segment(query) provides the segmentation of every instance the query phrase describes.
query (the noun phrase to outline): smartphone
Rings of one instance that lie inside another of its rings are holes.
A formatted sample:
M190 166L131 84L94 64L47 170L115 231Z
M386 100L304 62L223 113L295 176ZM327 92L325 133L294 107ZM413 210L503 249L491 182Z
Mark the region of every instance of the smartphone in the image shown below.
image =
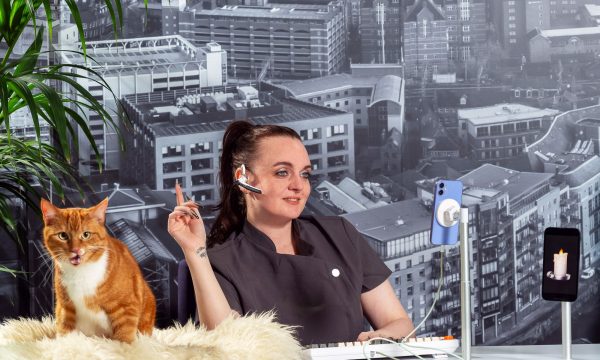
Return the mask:
M460 215L460 209L462 201L462 196L463 186L461 181L457 180L438 180L435 185L434 194L432 222L430 236L432 245L451 245L457 243L459 234L459 222L457 218L455 221L440 221L445 212L449 209L448 204L453 208L458 207L458 218Z
M551 227L544 230L543 268L542 281L542 296L544 300L559 301L566 301L571 302L576 300L578 291L579 264L580 254L580 233L578 229L574 228L555 228Z

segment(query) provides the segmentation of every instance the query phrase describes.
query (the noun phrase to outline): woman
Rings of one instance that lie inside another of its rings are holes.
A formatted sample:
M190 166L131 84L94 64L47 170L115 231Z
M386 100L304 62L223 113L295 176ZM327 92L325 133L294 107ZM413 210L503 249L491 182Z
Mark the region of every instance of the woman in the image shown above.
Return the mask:
M193 202L183 202L182 191L178 190L178 205L169 217L169 232L182 248L192 276L199 319L210 330L232 313L243 314L275 309L280 323L298 326L298 336L302 344L363 340L378 336L399 338L408 334L414 327L387 280L390 271L353 226L341 217L317 217L299 218L310 193L309 180L312 168L307 152L298 134L290 128L274 125L255 125L242 121L233 123L225 130L220 168L220 212L207 240L203 223ZM363 332L363 314L376 331Z

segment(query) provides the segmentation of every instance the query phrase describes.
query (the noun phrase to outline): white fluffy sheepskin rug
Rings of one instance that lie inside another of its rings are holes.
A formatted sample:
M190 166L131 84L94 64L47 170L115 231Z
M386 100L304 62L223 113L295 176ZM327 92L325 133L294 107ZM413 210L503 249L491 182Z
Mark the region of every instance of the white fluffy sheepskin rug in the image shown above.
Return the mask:
M88 337L77 331L61 337L56 337L53 317L46 317L41 320L22 319L5 321L0 327L0 359L83 359L87 360L100 359L208 359L212 360L227 359L302 359L301 346L294 337L292 328L275 322L273 312L259 315L251 315L234 319L230 317L211 332L190 323L183 326L178 325L165 329L155 329L151 337L139 335L136 342L129 344L98 337Z

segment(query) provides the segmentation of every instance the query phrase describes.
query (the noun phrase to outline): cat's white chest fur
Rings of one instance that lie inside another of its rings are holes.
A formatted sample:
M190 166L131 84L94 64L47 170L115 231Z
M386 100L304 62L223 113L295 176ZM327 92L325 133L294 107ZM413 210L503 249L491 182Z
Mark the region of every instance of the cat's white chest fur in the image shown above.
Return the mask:
M85 303L86 297L96 294L96 290L105 277L107 272L108 254L106 250L99 260L92 262L88 262L75 266L67 262L60 262L61 274L62 283L74 305L76 314L76 329L89 336L111 336L113 332L111 324L107 314L103 311L91 311Z

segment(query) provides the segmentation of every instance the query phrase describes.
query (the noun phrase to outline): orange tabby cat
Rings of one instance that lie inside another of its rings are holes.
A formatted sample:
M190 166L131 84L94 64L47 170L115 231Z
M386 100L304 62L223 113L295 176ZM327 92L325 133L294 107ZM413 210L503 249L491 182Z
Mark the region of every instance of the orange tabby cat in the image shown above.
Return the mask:
M154 326L156 306L154 295L142 276L139 266L127 248L123 243L107 234L105 227L105 214L108 204L108 198L92 208L77 208L59 209L43 198L41 204L45 226L43 234L44 242L54 261L54 285L56 296L56 305L55 312L58 334L62 335L77 329L89 336L93 335L102 336L129 343L135 339L137 331L150 335Z

